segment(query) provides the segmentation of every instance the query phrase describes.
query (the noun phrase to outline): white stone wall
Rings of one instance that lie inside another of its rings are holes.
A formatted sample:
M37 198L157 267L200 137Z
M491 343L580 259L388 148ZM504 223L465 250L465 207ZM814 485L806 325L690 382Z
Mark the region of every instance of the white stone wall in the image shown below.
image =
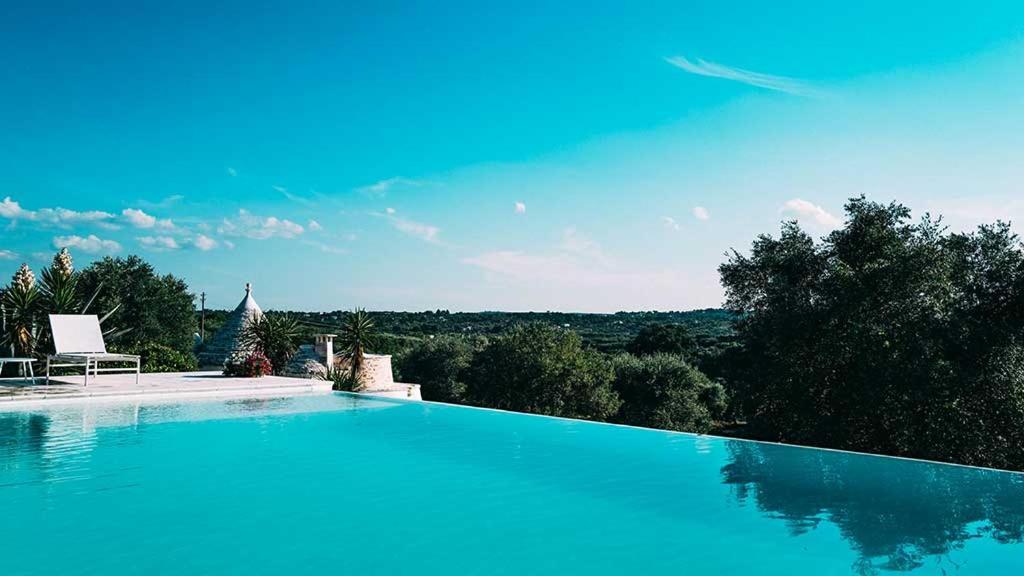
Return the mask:
M389 389L394 386L394 381L390 355L381 355L367 354L365 357L363 371L363 381L364 385L367 390L380 390Z

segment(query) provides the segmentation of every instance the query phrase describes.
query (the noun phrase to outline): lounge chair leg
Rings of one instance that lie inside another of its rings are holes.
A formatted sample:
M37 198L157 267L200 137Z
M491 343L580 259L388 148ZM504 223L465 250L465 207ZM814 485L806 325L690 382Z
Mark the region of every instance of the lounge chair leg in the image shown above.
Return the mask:
M86 387L88 386L89 376L89 364L90 362L88 358L86 360L85 372L84 385Z
M34 384L35 382L34 370L32 366L32 362L28 362L28 372L30 379L31 383Z
M46 376L45 385L49 386L50 376L50 359L51 358L47 357L46 366Z

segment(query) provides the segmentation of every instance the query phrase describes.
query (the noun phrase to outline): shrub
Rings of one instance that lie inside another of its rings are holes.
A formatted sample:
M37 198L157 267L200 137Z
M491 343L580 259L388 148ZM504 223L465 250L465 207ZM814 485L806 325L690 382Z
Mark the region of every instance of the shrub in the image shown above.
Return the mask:
M254 352L246 355L240 354L229 357L225 364L223 372L225 376L231 376L253 378L258 378L272 373L272 366L270 361L261 352Z
M507 333L491 340L485 348L475 355L468 371L467 395L470 402L484 406L508 410L595 420L606 420L618 411L621 401L612 387L613 374L610 364L600 352L583 348L577 333L538 323L515 326Z
M122 349L115 347L111 351L129 354L138 354L141 358L141 370L148 373L167 372L190 372L198 369L197 361L194 355L190 353L184 353L162 344L151 342L137 347Z
M641 356L662 353L681 355L688 360L692 360L698 349L697 342L685 325L679 324L653 324L643 328L627 347L627 351L634 355Z
M713 382L701 372L684 361L682 357L665 354L657 354L641 357L625 354L614 358L615 378L615 388L624 401L616 417L620 423L673 430L703 433L710 429L714 420L721 416L726 406L724 390L720 384Z
M476 346L474 341L463 337L453 336L442 336L421 341L416 346L396 358L396 370L403 381L420 384L423 399L443 402L460 403L466 399L466 372L472 361Z

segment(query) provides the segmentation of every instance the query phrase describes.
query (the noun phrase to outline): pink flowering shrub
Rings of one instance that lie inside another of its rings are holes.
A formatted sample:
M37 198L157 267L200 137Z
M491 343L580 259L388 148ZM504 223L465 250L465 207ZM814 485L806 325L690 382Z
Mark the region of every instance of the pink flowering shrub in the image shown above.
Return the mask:
M272 365L268 358L260 352L254 352L247 355L234 355L228 359L225 363L223 372L225 376L231 376L253 378L258 378L272 373Z

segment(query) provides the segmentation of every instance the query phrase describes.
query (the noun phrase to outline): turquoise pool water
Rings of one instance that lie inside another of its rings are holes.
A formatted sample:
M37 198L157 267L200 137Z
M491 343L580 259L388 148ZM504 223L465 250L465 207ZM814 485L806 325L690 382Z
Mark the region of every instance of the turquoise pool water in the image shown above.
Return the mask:
M262 400L162 403L91 403L32 411L0 412L0 574L164 574L417 574L643 574L938 574L1011 575L1024 571L1024 475L420 403L359 399L344 394Z

